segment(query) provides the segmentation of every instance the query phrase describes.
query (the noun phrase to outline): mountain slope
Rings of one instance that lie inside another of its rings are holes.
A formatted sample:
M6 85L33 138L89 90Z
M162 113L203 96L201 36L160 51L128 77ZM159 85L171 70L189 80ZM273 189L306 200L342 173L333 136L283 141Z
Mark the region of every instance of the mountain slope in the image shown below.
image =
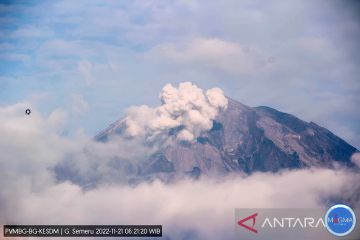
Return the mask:
M351 166L351 155L358 150L324 128L319 126L312 122L308 123L299 119L292 115L280 112L268 107L258 107L252 108L228 98L228 106L226 110L222 110L214 120L212 129L203 133L193 142L182 141L164 147L141 163L136 174L143 177L158 177L165 180L174 179L188 175L196 178L203 174L208 175L222 175L232 172L240 172L251 173L256 171L275 172L284 169L300 168L313 166L331 168L336 163ZM105 143L111 135L123 134L124 121L118 121L94 138Z

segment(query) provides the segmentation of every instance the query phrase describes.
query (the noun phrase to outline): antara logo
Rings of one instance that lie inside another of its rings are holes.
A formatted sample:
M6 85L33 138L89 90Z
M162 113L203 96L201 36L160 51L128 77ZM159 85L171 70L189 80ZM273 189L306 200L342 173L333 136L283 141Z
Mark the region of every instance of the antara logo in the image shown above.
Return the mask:
M258 213L256 213L243 219L238 221L238 225L239 225L244 228L254 233L258 233L258 232L254 227L256 222L256 218L258 215ZM246 222L252 219L252 226L251 226L244 224Z

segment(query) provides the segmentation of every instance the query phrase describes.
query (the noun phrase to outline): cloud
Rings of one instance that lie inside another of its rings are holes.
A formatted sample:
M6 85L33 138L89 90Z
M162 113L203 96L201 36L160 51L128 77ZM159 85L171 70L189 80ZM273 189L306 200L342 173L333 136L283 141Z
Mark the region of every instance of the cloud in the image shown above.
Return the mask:
M52 60L57 60L57 58L61 58L70 59L73 61L79 58L84 58L78 63L83 65L89 64L87 58L95 55L94 45L93 48L89 47L88 42L80 40L73 40L58 38L52 38L48 40L43 42L42 42L38 49L37 56L41 58Z
M4 43L12 44L18 56L11 56L18 61L32 60L22 64L14 64L13 60L5 59L12 67L2 72L8 77L17 77L17 81L10 82L7 88L8 96L2 97L7 101L20 92L28 93L31 89L27 85L37 88L40 78L45 91L53 91L54 97L62 98L73 86L80 91L87 91L77 79L86 79L77 69L80 59L87 59L92 65L93 79L102 79L93 85L95 90L88 101L97 103L93 110L100 118L85 126L93 133L111 119L118 118L116 108L122 107L149 101L157 92L157 88L167 82L178 83L186 80L207 87L220 83L229 96L251 106L267 105L317 123L328 128L356 146L360 147L358 123L360 114L357 107L359 102L359 53L358 42L360 27L356 12L357 5L353 3L339 5L335 0L325 4L323 0L289 3L275 0L264 4L254 1L201 1L147 1L107 2L103 4L68 1L39 2L31 5L17 4L3 5L2 10L7 13L20 12L0 19L9 27L1 30L0 35ZM39 38L11 37L20 30L25 34L39 34ZM40 37L43 31L50 31L49 39ZM318 97L325 93L335 95L328 98ZM37 18L35 25L30 22ZM144 53L148 58L140 58ZM117 71L121 65L121 75ZM109 52L113 56L108 60ZM111 93L104 96L103 92Z
M13 61L17 61L25 63L29 63L31 59L31 57L25 54L13 53L5 53L0 55L0 60Z
M257 174L246 177L234 177L220 180L204 179L197 181L184 180L170 186L159 182L141 184L135 187L121 186L104 186L87 191L76 185L67 182L53 185L41 192L28 192L22 196L17 207L18 211L13 211L9 219L14 223L25 222L35 224L127 224L163 224L163 235L172 239L183 239L190 232L193 236L186 239L235 239L233 230L234 222L234 208L307 208L326 207L322 200L340 192L346 196L352 194L352 189L341 191L351 184L358 184L359 176L342 171L311 169L280 173L278 174ZM329 185L330 180L333 184Z
M52 111L47 120L48 123L50 127L57 131L61 131L65 125L67 121L67 113L62 109L55 109L57 110Z
M125 123L127 127L125 133L133 137L142 136L151 141L159 138L164 138L164 135L168 135L171 129L181 128L178 133L175 133L177 139L180 140L192 141L202 132L212 128L213 121L218 114L219 110L227 107L227 100L222 90L217 88L210 89L204 94L203 90L199 88L195 85L189 82L179 83L178 89L170 84L165 85L165 86L160 94L161 106L154 108L149 107L144 105L139 107L133 107L128 109Z
M12 205L16 205L18 197L25 193L23 190L30 191L40 191L53 183L52 181L53 177L51 173L47 169L53 166L58 162L62 160L67 151L71 149L72 143L65 139L59 136L52 126L53 120L57 114L55 113L53 117L47 118L43 117L34 107L31 107L32 111L31 115L27 116L23 113L31 104L24 102L13 105L0 108L0 150L1 154L0 163L0 181L4 187L0 190L0 211ZM2 221L9 215L2 215Z
M355 163L359 168L360 166L360 153L354 153L351 158L352 162Z
M315 52L319 54L323 51L326 51L326 49L331 50L331 48L325 39L317 37L308 37L300 40L298 44L301 47L305 50Z
M29 25L25 26L23 26L20 28L14 31L11 37L16 38L20 38L18 39L25 38L43 38L50 37L52 36L52 32L50 30L46 29L41 29L35 26Z
M83 77L86 83L86 84L90 85L91 84L95 81L95 79L92 72L93 67L92 63L87 60L82 60L78 62L78 66L77 68L80 73Z
M144 56L165 61L172 61L177 64L187 64L190 66L200 66L216 70L220 70L226 72L240 74L248 74L265 67L266 61L266 57L262 54L260 50L252 46L247 46L217 38L196 38L184 43L169 43L156 46Z
M72 112L76 115L83 115L87 113L89 111L90 107L88 103L81 94L74 94L76 93L72 94Z
M66 181L70 181L87 189L106 184L126 184L134 180L138 181L138 166L146 159L157 151L160 144L145 145L143 139L136 138L130 139L120 136L112 136L109 141L105 143L94 141L88 138L83 138L77 139L77 143L73 142L74 146L78 147L72 151L69 151L62 159L52 166L53 172L56 180L61 182Z
M53 166L56 177L58 181L70 180L85 187L92 187L107 183L126 183L133 180L139 181L138 166L161 148L176 141L192 141L203 132L212 128L213 122L219 111L227 107L227 99L221 89L217 88L208 89L206 92L189 82L179 84L178 88L168 84L164 87L159 96L162 104L157 107L142 106L129 108L126 117L115 124L123 134L119 135L109 135L107 142L99 142L91 140L80 140L81 146L77 151L70 152L63 159ZM61 134L67 114L59 109L51 113L47 121L52 130ZM77 96L76 100L84 100L80 98Z

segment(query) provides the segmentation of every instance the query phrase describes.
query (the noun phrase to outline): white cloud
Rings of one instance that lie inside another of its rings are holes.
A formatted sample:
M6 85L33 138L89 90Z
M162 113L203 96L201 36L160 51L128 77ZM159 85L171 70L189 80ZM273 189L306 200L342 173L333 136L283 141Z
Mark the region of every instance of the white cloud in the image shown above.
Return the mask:
M86 83L86 84L90 85L91 84L95 81L95 79L92 72L93 67L92 63L87 60L82 60L78 62L78 66L77 68L79 72L83 77Z
M0 54L0 60L13 61L18 61L22 62L27 63L31 60L31 57L29 55L17 53L2 53L4 54Z
M9 191L13 194L21 193L21 187L28 188L31 190L39 190L51 183L52 175L47 169L62 160L67 151L71 149L72 143L58 135L53 124L59 123L58 118L61 118L62 112L55 113L48 118L44 118L34 107L31 107L32 113L26 116L24 112L31 105L25 102L1 108L0 109L0 150L1 154L0 163L0 182L5 185L9 185L8 189L3 188L0 193L0 198Z
M45 58L45 60L53 60L57 58L83 58L82 64L88 64L86 58L95 54L95 49L94 51L95 46L92 48L88 46L88 42L79 40L71 40L59 38L52 38L42 43L38 49L37 56L41 58ZM75 59L70 59L73 61Z
M62 109L54 109L56 110L52 111L47 120L48 123L50 127L54 129L56 131L62 131L67 121L68 114Z
M258 49L252 46L241 45L237 43L223 40L218 38L195 38L185 43L169 43L156 46L144 56L165 61L172 61L177 64L189 64L189 66L196 67L201 66L215 70L219 70L231 73L242 74L248 74L265 67L267 57Z
M72 110L73 114L78 115L84 115L89 112L90 107L88 103L81 94L74 94L76 93L72 94Z
M51 31L47 29L41 29L35 26L29 25L25 26L23 26L15 31L13 32L12 37L15 38L40 38L51 37L52 35Z
M300 39L298 43L300 47L304 49L305 50L313 52L320 53L323 51L326 51L326 49L331 50L329 44L325 39L317 37L306 37L308 38L304 38Z
M175 184L167 185L160 182L155 182L151 184L141 184L135 187L119 186L104 186L88 191L68 182L53 185L40 192L27 192L20 200L17 206L18 211L12 211L11 222L25 222L35 224L62 224L66 223L79 224L159 224L163 225L164 236L170 236L174 239L182 239L187 231L195 231L199 239L234 239L233 230L234 208L307 208L324 207L321 200L342 192L344 197L352 194L352 188L344 192L344 187L360 180L358 175L350 174L344 171L324 170L311 170L307 169L279 174L257 174L247 177L235 177L219 180L204 179L197 181L181 181Z
M333 1L328 4L318 1L290 3L279 1L270 1L266 4L247 1L198 1L160 2L148 1L108 2L100 5L95 3L85 4L81 1L57 1L30 6L17 5L5 6L7 12L20 11L16 8L27 9L24 13L24 20L13 17L0 19L6 23L15 23L21 29L27 29L32 26L41 30L55 30L54 37L45 42L42 40L13 42L11 29L0 32L5 42L11 42L20 54L31 56L30 68L22 69L18 72L19 81L31 81L34 87L39 79L48 82L43 86L49 90L52 80L60 84L57 92L60 97L63 90L83 83L72 80L78 78L79 72L77 68L79 59L92 59L94 79L101 79L101 92L115 93L107 96L100 94L93 95L98 104L96 112L105 115L104 105L109 103L118 90L135 102L141 98L147 102L147 96L156 93L154 89L166 82L191 81L208 87L220 81L230 96L252 106L269 105L318 123L341 134L337 129L343 126L358 134L357 121L360 115L356 107L359 100L358 61L356 57L357 43L360 27L351 4L339 5ZM318 99L318 92L334 92L337 96L335 102L343 102L329 109L328 99ZM38 26L29 25L26 14L44 12L39 17ZM8 91L16 91L26 84L9 83ZM340 135L359 148L359 139ZM147 55L151 59L138 59L137 55L152 49ZM115 61L106 59L109 52L114 56ZM115 105L106 105L114 109L120 107L114 100ZM27 56L12 56L25 60ZM117 73L120 65L122 74ZM14 70L10 69L12 77Z
M360 153L356 152L358 153L354 153L351 158L352 162L355 163L359 168L360 166Z

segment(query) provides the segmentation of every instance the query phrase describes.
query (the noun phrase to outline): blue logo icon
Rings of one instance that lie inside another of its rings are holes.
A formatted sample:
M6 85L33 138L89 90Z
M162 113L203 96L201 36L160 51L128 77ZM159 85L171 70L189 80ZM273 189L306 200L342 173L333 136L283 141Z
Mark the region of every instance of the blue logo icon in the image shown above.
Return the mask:
M330 233L336 236L345 236L351 233L355 227L356 223L356 217L354 212L351 208L347 206L342 204L338 204L330 208L327 212L325 216L326 227Z

